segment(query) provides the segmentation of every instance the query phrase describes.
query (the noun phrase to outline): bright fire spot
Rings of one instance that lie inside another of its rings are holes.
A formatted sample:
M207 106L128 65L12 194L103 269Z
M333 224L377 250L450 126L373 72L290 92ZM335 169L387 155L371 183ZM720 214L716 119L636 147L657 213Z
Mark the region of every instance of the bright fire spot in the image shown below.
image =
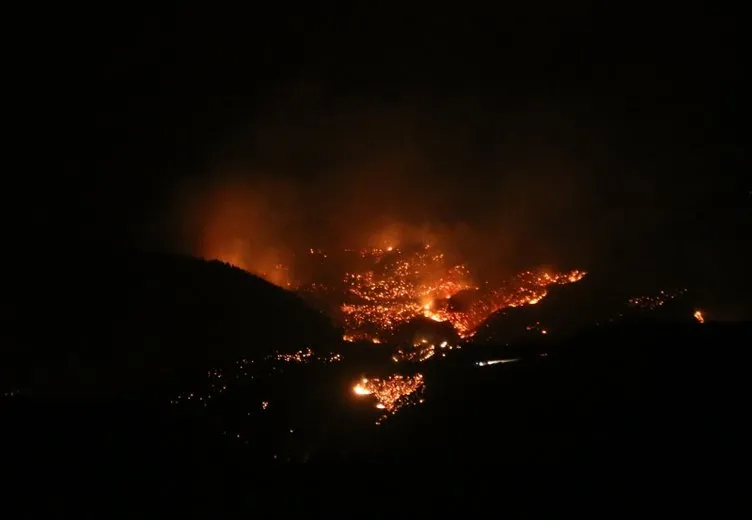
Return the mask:
M308 348L291 353L276 353L273 355L267 357L267 359L284 362L306 364L314 361L328 363L333 363L342 361L342 355L335 353L331 353L324 355L315 355L313 351L309 346Z
M422 362L428 360L436 354L436 347L432 344L419 344L415 345L414 344L412 349L408 348L398 350L392 358L395 362L407 361L408 362Z
M261 261L247 262L249 247L234 242L223 248L213 246L206 253L207 258L220 258L257 274L282 287L301 290L325 299L335 295L334 303L339 309L344 341L370 341L374 343L387 342L399 326L419 318L450 324L459 336L466 339L472 337L480 326L493 314L502 309L537 304L546 297L551 286L578 282L587 274L581 270L559 273L540 269L525 271L497 286L491 287L476 280L467 265L449 263L438 247L426 243L421 246L404 248L391 245L383 248L347 249L341 252L349 258L354 252L358 261L357 267L351 264L343 278L338 274L339 281L327 284L317 281L301 286L292 277L286 266L278 261L277 255L270 254ZM306 257L313 259L318 264L334 256L320 249L310 248ZM470 301L461 308L451 299L464 291L472 292Z
M368 385L368 379L363 378L360 383L356 384L353 389L353 390L356 395L369 395L373 393L366 385Z
M701 323L701 324L705 322L705 319L702 311L700 310L696 310L693 315L697 322Z
M402 407L408 404L413 404L409 401L409 397L420 392L425 386L422 374L417 374L413 376L394 375L386 379L374 378L364 378L354 385L353 390L355 394L360 396L367 395L373 395L377 401L376 407L394 413Z
M385 258L383 250L361 250L361 257L373 257L376 261L370 270L347 273L344 279L349 301L341 306L347 338L370 339L374 329L387 336L400 325L422 316L437 322L448 322L462 338L471 337L479 326L492 314L504 308L538 304L547 294L549 286L576 283L587 274L579 270L563 273L552 273L544 270L523 272L495 289L480 289L466 265L446 265L444 254L426 246L421 250L395 250L395 254ZM448 300L462 291L480 291L474 302L463 310L452 308Z

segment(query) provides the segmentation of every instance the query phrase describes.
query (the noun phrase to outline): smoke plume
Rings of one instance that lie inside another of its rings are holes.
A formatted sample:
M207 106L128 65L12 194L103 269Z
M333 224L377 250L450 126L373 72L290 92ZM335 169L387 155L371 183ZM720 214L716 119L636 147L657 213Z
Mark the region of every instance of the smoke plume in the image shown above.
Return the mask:
M438 244L446 254L460 259L486 280L499 279L530 265L552 264L565 268L589 266L638 240L644 240L653 220L631 210L645 206L651 186L635 190L647 177L613 183L619 172L601 121L585 108L523 104L517 107L495 107L476 97L426 97L387 102L372 99L336 97L319 85L292 90L258 111L246 129L236 129L217 149L209 174L202 181L182 184L176 191L172 223L179 226L179 247L190 254L227 261L281 283L286 276L302 278L303 272L270 275L280 263L294 270L294 254L313 248L332 249L394 246L414 241Z

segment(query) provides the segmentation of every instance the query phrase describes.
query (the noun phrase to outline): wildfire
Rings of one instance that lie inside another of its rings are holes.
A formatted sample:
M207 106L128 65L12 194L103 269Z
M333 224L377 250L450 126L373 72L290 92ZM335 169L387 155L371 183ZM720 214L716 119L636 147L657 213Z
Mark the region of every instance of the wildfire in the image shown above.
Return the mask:
M535 324L526 326L526 330L528 331L535 332L539 333L543 335L547 335L548 334L548 330L542 326L540 322L536 322Z
M446 357L446 351L450 351L455 349L459 350L461 345L449 345L447 341L443 341L438 345L431 343L424 339L412 344L412 348L408 348L400 349L392 356L392 360L396 363L405 361L410 362L422 362L432 358L438 354L442 357Z
M267 360L277 361L291 363L306 364L315 361L325 363L334 363L342 361L342 355L335 353L329 353L325 355L315 355L313 351L310 347L291 353L276 353L271 356L267 356Z
M705 318L702 311L700 310L696 310L693 314L694 317L697 322L701 324L705 322Z
M349 271L330 282L315 281L301 286L292 282L290 272L283 264L273 262L269 268L253 272L276 284L336 304L339 308L344 340L349 342L368 341L377 344L389 341L399 326L420 318L451 325L460 338L471 338L480 325L494 313L505 308L537 304L547 296L550 286L574 283L582 279L587 273L577 270L561 273L539 270L523 272L497 287L489 288L475 280L466 264L450 263L439 248L428 244L404 249L391 244L381 248L346 249L342 252L346 258L357 259L357 266L349 266ZM316 266L334 261L339 256L311 247L302 257L315 259ZM473 300L460 310L452 298L466 291L471 294ZM225 258L234 258L228 253Z
M586 273L576 270L566 273L558 273L526 271L500 287L482 292L479 298L465 310L454 310L448 304L448 300L462 291L479 289L466 265L446 265L443 254L427 248L411 253L395 250L391 252L389 261L378 262L373 269L363 272L346 274L344 283L354 301L342 305L346 335L350 339L369 339L374 328L388 335L398 326L416 318L423 317L438 322L449 322L461 337L470 337L481 324L492 314L503 308L537 304L547 295L549 286L573 283L582 279ZM365 250L360 256L372 255L380 260L385 250Z
M358 383L353 386L353 393L359 396L373 395L377 402L375 407L385 410L390 413L395 413L403 406L414 403L409 398L421 392L425 386L424 379L422 374L417 374L413 376L394 375L386 379L374 378L362 378Z
M668 291L662 290L656 295L634 297L628 300L628 305L635 308L650 310L655 310L673 300L686 293L686 289L681 289L676 291Z

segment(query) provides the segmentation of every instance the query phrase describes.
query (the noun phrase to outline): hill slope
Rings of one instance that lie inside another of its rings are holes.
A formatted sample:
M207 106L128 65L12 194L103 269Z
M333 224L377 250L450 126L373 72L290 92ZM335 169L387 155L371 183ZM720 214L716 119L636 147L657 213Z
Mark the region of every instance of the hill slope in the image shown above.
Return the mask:
M287 351L336 342L337 333L324 315L311 309L296 296L242 270L217 262L181 256L160 254L108 252L80 260L68 259L54 270L18 274L10 282L3 302L5 321L3 351L11 364L36 381L36 388L77 388L76 393L91 394L151 391L178 376L205 368L213 363L268 353L275 350ZM69 381L60 385L60 377Z

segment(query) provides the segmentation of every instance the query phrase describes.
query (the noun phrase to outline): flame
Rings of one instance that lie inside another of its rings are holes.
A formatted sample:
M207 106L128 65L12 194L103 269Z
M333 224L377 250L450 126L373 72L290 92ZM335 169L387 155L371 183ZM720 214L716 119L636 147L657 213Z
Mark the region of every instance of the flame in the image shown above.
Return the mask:
M346 254L357 254L359 267L346 272L341 279L341 287L316 281L299 288L297 282L293 283L289 269L273 255L249 263L249 249L239 242L236 249L218 250L214 257L224 259L253 272L276 284L286 288L296 288L328 298L334 293L342 296L338 302L344 342L367 341L377 344L387 341L399 326L418 318L424 318L434 322L450 324L460 338L471 338L480 325L494 313L505 308L539 304L546 296L550 286L576 283L587 274L579 270L561 273L544 270L528 270L492 289L476 281L466 263L449 263L438 245L425 241L420 246L403 248L397 245L390 236L378 241L382 246L357 249L345 249ZM475 291L475 300L462 310L454 308L452 298L464 291ZM313 259L317 265L332 256L319 248L309 248L303 257Z
M347 338L369 339L371 332L365 332L373 327L388 334L401 324L419 317L424 317L437 322L449 322L461 337L471 337L479 326L492 314L504 308L538 304L547 294L547 287L577 282L587 274L583 271L575 270L570 272L554 274L546 271L525 271L501 287L483 293L481 297L467 309L462 311L449 309L448 305L438 306L437 301L446 301L462 291L478 289L468 268L465 264L449 266L445 264L444 255L426 245L422 250L410 253L399 251L395 260L385 263L377 262L377 268L365 271L346 274L344 282L350 295L356 301L342 305ZM383 254L373 250L364 250L360 256L373 255L380 259Z
M284 221L280 216L289 207L281 208L279 200L290 206L289 197L285 197L290 188L284 181L275 181L268 184L268 193L263 193L241 181L235 179L199 193L184 193L178 205L187 226L195 228L197 242L194 246L196 255L211 260L219 260L255 274L274 284L287 288L294 287L293 277L289 270L291 266L291 253L277 238L283 233Z
M693 316L697 322L701 324L705 322L705 318L703 312L700 310L695 310L693 314Z
M369 395L373 393L367 386L369 382L367 378L363 378L360 383L356 384L353 389L354 393L357 395Z
M374 378L362 378L358 383L353 386L353 392L359 396L372 395L377 399L376 407L388 411L386 412L394 413L407 404L411 404L407 398L412 395L420 391L424 388L424 379L422 374L417 374L413 376L394 375L386 379Z
M398 349L391 359L396 363L405 361L410 362L424 362L438 354L442 357L446 357L446 351L458 350L462 347L459 345L450 345L446 340L437 345L433 343L429 344L427 340L423 339L414 343L411 348Z

